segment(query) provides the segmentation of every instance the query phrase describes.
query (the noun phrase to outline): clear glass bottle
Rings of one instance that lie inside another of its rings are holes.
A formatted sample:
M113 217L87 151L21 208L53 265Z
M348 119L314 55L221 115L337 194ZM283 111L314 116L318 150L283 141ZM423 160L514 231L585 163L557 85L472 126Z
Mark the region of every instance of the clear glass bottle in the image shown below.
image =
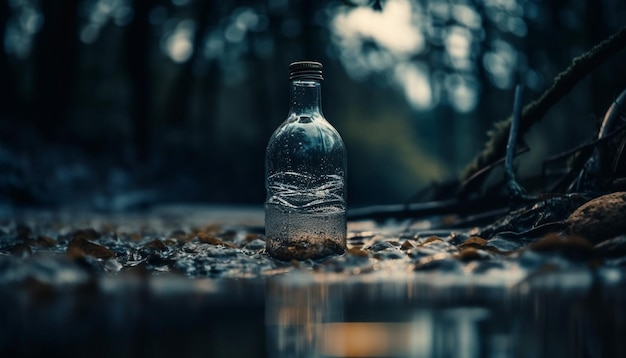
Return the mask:
M265 169L267 195L265 205L265 217L266 249L271 256L282 260L318 258L333 254L340 254L344 252L346 243L346 152L344 144L340 136L333 126L324 118L321 108L321 94L322 66L319 62L301 61L290 64L290 107L288 117L276 130L269 141L266 151L266 164Z

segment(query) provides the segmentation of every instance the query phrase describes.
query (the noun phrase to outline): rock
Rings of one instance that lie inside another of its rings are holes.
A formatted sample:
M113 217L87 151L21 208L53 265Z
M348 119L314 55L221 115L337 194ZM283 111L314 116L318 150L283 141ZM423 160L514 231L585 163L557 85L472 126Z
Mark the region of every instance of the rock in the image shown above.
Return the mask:
M515 241L509 240L505 238L499 236L499 234L495 234L497 235L493 238L487 241L488 246L497 250L501 252L506 253L517 250L517 249L521 248L521 244Z
M460 261L488 260L487 259L493 258L492 257L488 252L471 247L468 247L464 249L456 256Z
M421 244L420 246L426 245L431 243L434 242L442 241L440 237L436 236L430 236L424 240Z
M405 257L405 253L403 251L396 249L387 249L376 252L373 256L373 257L379 260L394 260L401 259Z
M464 248L467 247L473 247L475 248L484 246L488 243L487 242L486 240L480 237L476 236L472 236L466 240L462 243L461 243L460 247Z
M378 241L374 243L374 244L367 248L369 251L376 252L388 249L396 247L391 243L387 241Z
M414 271L429 271L436 270L439 272L454 272L460 270L461 266L458 261L453 259L449 254L442 253L438 253L421 259L415 263Z
M197 237L200 242L209 244L214 245L221 245L228 248L235 248L236 246L230 243L225 242L214 236L213 235L201 232L197 234Z
M256 239L244 245L243 249L251 251L259 251L265 249L265 241L264 241L260 239Z
M405 240L400 247L400 250L408 250L413 248L416 246L409 240Z
M584 204L577 209L567 218L566 222L569 232L582 236L594 243L598 243L626 233L626 192L615 192L594 199Z
M57 241L52 238L47 236L42 235L37 238L36 242L35 242L38 247L45 248L50 248L55 246Z
M80 236L73 239L69 244L67 248L67 255L71 258L80 258L86 256L90 256L96 258L108 258L116 256L113 251L103 246L99 245L87 240Z
M167 250L167 246L166 245L163 241L156 239L151 241L142 247L146 248L144 249L153 249L159 251L163 251Z
M558 234L549 234L540 240L529 245L528 249L537 252L560 252L571 258L587 258L593 255L593 246L586 238L575 235L562 236Z
M457 247L449 243L438 238L430 241L428 239L426 242L421 245L418 245L418 247L426 248L438 251L439 252L447 252L454 253L459 251Z
M366 258L370 257L367 251L356 248L349 248L346 250L346 254L357 257Z
M626 256L626 235L622 235L602 242L598 244L594 247L596 251L600 257L611 258L615 258L622 257Z
M108 259L107 259L103 266L103 269L107 272L117 273L118 272L123 268L122 264L118 262L115 258L110 258Z

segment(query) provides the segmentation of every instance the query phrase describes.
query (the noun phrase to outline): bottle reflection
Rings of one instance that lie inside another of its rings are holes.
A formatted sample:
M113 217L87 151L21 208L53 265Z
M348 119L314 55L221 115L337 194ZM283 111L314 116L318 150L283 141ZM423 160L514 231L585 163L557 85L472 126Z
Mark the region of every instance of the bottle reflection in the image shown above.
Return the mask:
M438 307L411 300L389 304L368 302L368 291L357 293L341 285L316 281L303 275L295 280L291 278L269 280L266 286L266 312L267 356L272 357L410 357L478 357L486 355L501 356L510 356L510 348L502 338L507 338L510 332L485 329L498 319L487 308L456 305ZM383 284L378 286L389 288Z
M340 291L341 287L333 287L327 284L317 283L307 278L298 278L306 281L294 282L292 277L289 281L277 279L268 281L266 288L266 328L268 357L321 357L319 348L322 344L323 335L321 331L325 323L343 321L343 296Z

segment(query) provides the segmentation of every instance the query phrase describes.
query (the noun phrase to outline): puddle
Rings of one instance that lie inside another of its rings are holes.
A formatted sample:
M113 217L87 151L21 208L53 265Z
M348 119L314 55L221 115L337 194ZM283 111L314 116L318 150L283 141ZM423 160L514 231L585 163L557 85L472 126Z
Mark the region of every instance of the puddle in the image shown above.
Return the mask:
M290 262L275 261L265 253L258 213L220 216L210 210L179 209L132 215L31 215L0 221L0 306L5 307L0 318L0 356L35 355L42 351L69 356L123 356L334 357L495 357L626 356L625 332L626 312L626 279L620 239L610 244L621 250L570 244L564 251L555 239L533 250L509 238L473 239L468 231L423 231L402 221L379 223L364 221L350 223L347 254L317 260Z

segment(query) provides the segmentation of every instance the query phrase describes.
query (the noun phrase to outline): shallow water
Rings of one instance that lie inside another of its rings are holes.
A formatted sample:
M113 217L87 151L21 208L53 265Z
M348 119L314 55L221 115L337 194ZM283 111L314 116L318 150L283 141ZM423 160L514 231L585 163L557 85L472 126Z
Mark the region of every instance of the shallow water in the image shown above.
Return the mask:
M0 221L0 308L0 356L33 355L42 351L69 356L196 356L253 357L518 357L625 356L626 346L622 338L626 330L626 270L618 249L599 258L602 247L595 248L592 256L573 250L531 251L505 237L493 238L487 245L471 237L467 230L429 232L427 223L395 221L379 223L365 221L349 223L347 254L295 263L276 261L264 252L261 210L190 207L169 208L145 213L113 215L86 213L23 213Z

